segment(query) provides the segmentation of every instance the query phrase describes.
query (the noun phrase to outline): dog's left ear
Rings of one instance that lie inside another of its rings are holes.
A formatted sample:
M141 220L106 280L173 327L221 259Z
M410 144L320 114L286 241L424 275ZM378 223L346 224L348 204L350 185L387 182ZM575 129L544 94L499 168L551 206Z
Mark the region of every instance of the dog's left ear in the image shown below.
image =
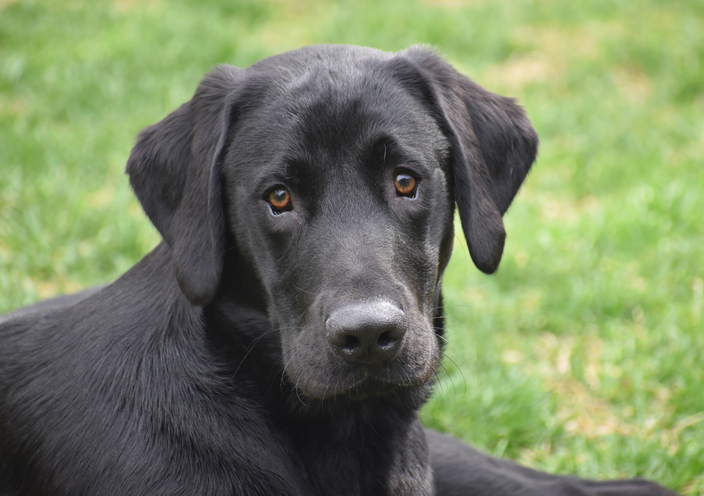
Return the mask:
M415 90L431 105L442 131L450 139L455 198L471 257L478 268L486 273L493 273L498 267L504 247L505 233L502 217L513 199L536 157L539 137L522 109L511 99L491 93L458 72L431 50L423 48L412 48L400 54L395 63L397 70L407 73L402 76L405 82L415 81Z
M193 304L203 305L211 301L218 287L223 267L226 229L220 180L220 162L227 143L228 132L233 116L232 94L242 76L242 70L229 66L220 66L203 79L192 99L160 121L141 132L127 162L126 170L129 175L131 185L144 210L171 250L176 276L182 291Z

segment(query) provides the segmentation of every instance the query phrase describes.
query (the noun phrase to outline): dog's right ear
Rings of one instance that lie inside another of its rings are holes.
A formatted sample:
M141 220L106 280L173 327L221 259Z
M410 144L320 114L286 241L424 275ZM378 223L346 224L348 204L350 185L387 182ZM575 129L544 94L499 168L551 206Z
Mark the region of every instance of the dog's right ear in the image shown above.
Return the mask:
M242 78L242 70L229 66L220 66L203 79L192 99L160 121L141 132L127 162L126 170L129 175L131 185L144 210L171 250L177 280L184 294L194 304L203 305L212 300L219 285L223 264L226 226L220 181L220 162L228 140L228 134L234 115L234 99L232 95Z

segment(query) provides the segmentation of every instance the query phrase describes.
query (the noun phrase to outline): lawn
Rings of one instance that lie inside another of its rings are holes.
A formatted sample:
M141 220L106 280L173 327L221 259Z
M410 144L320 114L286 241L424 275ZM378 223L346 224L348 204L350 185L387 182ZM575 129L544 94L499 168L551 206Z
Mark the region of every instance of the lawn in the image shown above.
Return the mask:
M271 54L314 43L354 43L395 51L420 42L437 47L454 65L490 90L519 98L542 137L539 160L506 217L508 241L500 271L489 278L473 267L460 234L444 281L451 343L435 398L421 413L426 424L454 434L485 450L545 470L597 477L641 476L654 479L686 495L704 495L704 3L699 0L562 1L556 0L297 1L105 0L0 1L0 311L116 278L158 243L158 237L131 194L123 168L136 133L188 100L203 74L222 61L244 67Z

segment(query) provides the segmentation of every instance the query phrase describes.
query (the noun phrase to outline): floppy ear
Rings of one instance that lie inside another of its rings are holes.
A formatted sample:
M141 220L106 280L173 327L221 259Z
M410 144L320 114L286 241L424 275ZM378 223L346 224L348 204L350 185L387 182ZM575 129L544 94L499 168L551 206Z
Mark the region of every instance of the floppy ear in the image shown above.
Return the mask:
M142 130L131 152L126 168L132 187L144 210L171 250L177 280L184 294L194 304L203 305L212 300L219 285L223 264L226 225L222 201L220 179L220 159L225 149L234 106L229 97L241 78L242 71L230 66L219 66L201 82L193 98L158 123Z
M491 93L458 72L430 49L412 48L400 54L402 59L413 64L421 80L417 88L432 107L441 129L451 142L451 162L455 197L470 254L476 266L485 273L493 273L498 267L504 247L505 233L502 217L513 199L536 157L538 137L522 108L511 99Z

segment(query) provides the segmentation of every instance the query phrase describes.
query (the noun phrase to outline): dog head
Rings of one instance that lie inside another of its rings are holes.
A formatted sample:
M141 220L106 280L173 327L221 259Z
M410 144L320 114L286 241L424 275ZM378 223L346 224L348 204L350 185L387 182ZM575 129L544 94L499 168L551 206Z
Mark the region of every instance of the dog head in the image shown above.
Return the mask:
M315 46L272 57L243 70L222 65L206 77L190 101L140 134L127 165L133 190L171 250L177 279L184 294L194 305L207 305L229 282L223 276L226 261L246 268L252 296L280 337L282 365L290 382L306 397L321 399L342 395L354 398L383 394L428 383L440 360L440 283L452 249L454 203L458 209L472 259L483 272L495 272L502 254L505 235L502 218L535 158L538 138L524 113L513 101L488 92L454 70L431 50L415 48L395 55L361 47Z

